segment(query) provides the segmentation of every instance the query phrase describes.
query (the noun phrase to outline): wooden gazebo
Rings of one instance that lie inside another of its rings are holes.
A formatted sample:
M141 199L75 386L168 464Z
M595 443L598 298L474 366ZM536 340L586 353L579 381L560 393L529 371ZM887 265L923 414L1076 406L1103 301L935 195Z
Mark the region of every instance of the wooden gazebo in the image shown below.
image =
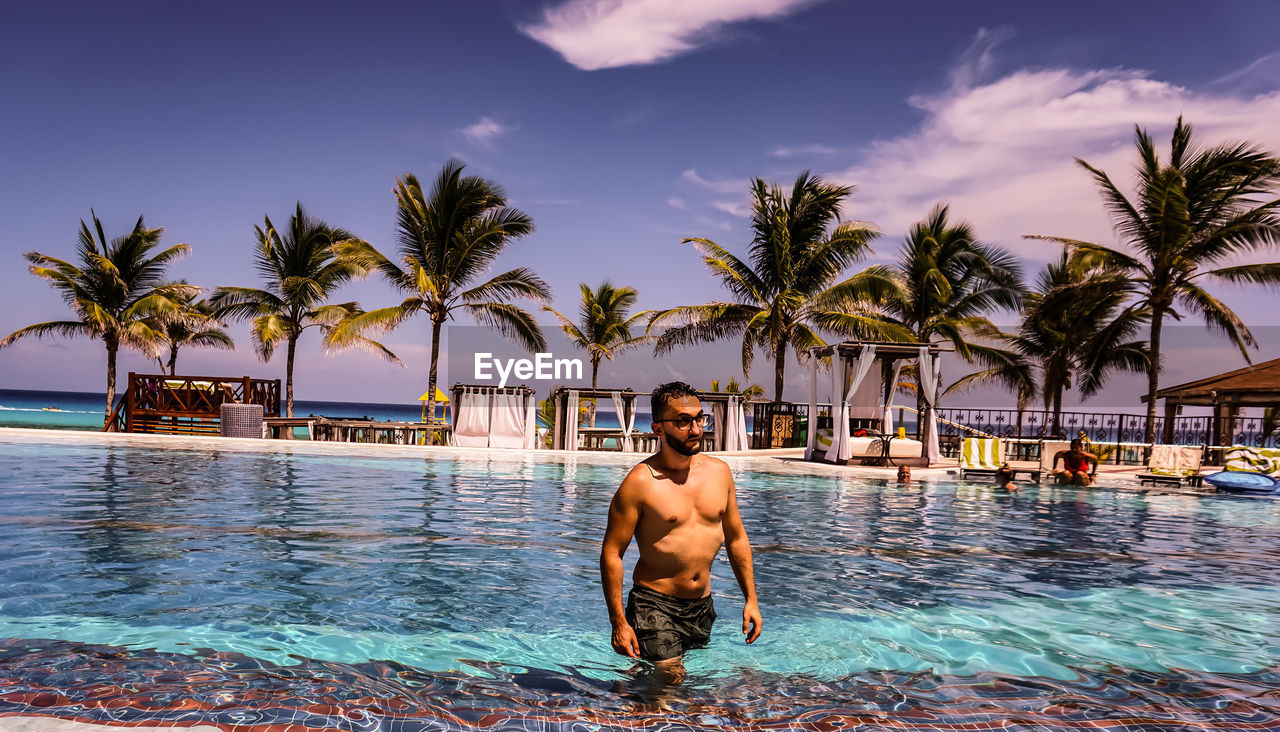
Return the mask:
M1161 442L1173 442L1175 419L1181 406L1206 406L1212 408L1211 444L1229 444L1235 431L1237 415L1242 407L1280 407L1280 358L1272 360L1156 391L1156 399L1164 399L1164 419ZM1141 400L1146 403L1149 399L1144 395Z

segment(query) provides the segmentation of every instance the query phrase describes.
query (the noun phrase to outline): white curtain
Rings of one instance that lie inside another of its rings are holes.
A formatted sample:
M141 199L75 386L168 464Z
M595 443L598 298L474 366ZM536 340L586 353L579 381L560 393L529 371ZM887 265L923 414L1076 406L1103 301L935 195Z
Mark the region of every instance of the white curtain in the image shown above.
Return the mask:
M535 393L530 392L525 395L526 403L525 425L524 430L524 449L533 449L538 446L537 438L538 434L536 421L537 401Z
M882 418L882 407L883 393L882 374L879 368L872 368L866 375L850 398L850 418L864 420L878 420Z
M718 400L711 403L711 409L714 433L712 445L712 450L719 451L725 450L726 438L725 425L726 427L726 403Z
M807 418L807 428L805 460L813 460L817 429L817 386L819 358L811 353L809 400ZM758 430L765 429L767 434L771 433L772 424L762 426L757 424L754 429ZM833 364L836 359L833 355Z
M731 395L728 402L726 422L724 429L726 436L724 450L729 451L740 451L749 449L745 420L745 397L738 395Z
M941 456L938 436L936 410L941 384L941 354L930 357L928 346L921 346L919 350L918 369L920 376L920 385L923 390L925 399L929 407L929 417L923 426L926 431L925 446L925 454L930 464L938 462Z
M558 431L559 426L563 424L562 409L560 400L554 392L551 396L554 406L554 422L551 427L552 433L552 449L563 449L563 439Z
M490 414L488 394L465 386L463 391L460 395L456 410L457 422L454 432L456 445L463 447L486 447L489 443L489 422Z
M566 409L565 421L565 444L563 449L573 451L577 451L578 436L579 390L570 390L568 394L568 401Z
M631 435L634 424L634 409L629 416L626 412L623 396L620 392L612 392L611 397L619 422L622 432L622 436L620 448L622 452L634 452L634 447Z
M850 459L852 452L849 421L850 417L850 402L861 383L875 362L875 345L863 345L848 390L838 404L832 404L833 427L832 444L826 454L827 460L833 462ZM833 379L832 384L833 396L840 395L846 363L844 359L838 356L833 356ZM837 359L840 365L836 368Z
M894 430L893 415L893 399L897 383L903 363L901 360L895 360L889 381L886 386L886 393L882 394L884 407L881 419L881 433L887 435L893 434Z
M512 393L495 393L492 397L493 402L488 437L488 447L523 449L525 442L525 428L524 399L522 394Z

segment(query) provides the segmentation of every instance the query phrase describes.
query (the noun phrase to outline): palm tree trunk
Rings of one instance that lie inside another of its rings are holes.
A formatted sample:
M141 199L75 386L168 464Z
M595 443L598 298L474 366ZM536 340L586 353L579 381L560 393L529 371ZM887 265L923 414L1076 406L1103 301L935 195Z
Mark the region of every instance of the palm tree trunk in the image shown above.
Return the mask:
M1061 434L1061 406L1063 389L1061 385L1055 386L1053 402L1053 414L1052 429L1054 435Z
M1150 335L1150 363L1148 373L1148 386L1146 423L1144 435L1144 442L1153 443L1155 438L1156 393L1158 389L1160 365L1161 332L1164 308L1157 306L1152 309L1152 315Z
M593 400L587 403L588 417L588 421L589 427L594 428L596 424L596 402ZM592 358L592 390L598 388L597 384L597 380L599 361L599 357L597 356ZM623 415L619 415L620 421Z
M291 335L288 341L287 350L286 373L286 417L292 418L294 413L294 397L293 378L296 348L297 335ZM287 433L291 434L291 430L286 430Z
M178 354L178 346L175 344L170 346L170 355L168 363L168 372L171 377L176 374L176 362Z
M778 403L782 402L784 383L785 357L787 346L787 339L779 337L775 351L775 397L774 402Z
M443 320L439 320L433 315L432 319L431 352L428 386L427 412L430 421L435 422L435 395L437 388L437 382L440 336ZM434 444L434 431L429 431L428 443ZM457 417L456 409L458 405L454 404L454 417Z
M116 375L118 344L115 339L111 337L106 337L107 361L107 378L106 411L104 415L104 424L111 414L114 403L116 391Z

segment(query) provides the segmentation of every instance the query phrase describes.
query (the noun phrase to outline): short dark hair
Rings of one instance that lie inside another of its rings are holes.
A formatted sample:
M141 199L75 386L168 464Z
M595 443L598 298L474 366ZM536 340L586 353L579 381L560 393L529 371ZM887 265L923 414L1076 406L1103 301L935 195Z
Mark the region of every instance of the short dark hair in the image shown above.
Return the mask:
M699 398L698 392L687 383L680 381L673 381L658 385L651 394L651 408L653 419L657 420L665 418L669 402L673 399L688 397Z
M1083 440L1079 438L1075 438L1070 441L1070 449L1083 449Z

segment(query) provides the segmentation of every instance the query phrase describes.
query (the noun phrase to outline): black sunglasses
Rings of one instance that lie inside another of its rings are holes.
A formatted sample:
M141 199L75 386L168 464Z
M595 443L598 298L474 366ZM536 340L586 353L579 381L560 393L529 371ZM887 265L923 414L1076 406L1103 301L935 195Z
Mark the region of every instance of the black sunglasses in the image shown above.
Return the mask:
M679 429L688 431L696 421L699 427L704 429L710 425L711 419L711 415L704 413L700 413L696 416L682 415L675 418L654 420L656 422L672 422Z

